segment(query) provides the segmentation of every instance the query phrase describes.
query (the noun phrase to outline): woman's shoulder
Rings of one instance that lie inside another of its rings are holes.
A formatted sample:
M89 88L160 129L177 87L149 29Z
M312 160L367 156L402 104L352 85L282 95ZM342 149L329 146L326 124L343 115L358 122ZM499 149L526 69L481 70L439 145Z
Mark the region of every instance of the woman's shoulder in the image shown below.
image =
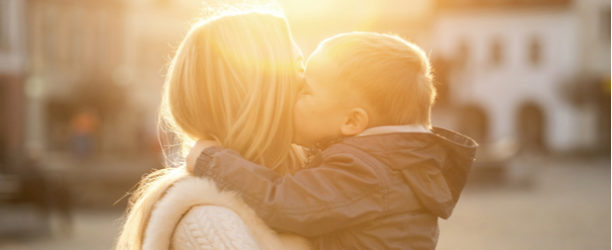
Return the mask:
M232 210L226 207L211 205L200 205L191 208L180 221L175 230L172 244L174 249L258 249L257 244L243 220Z
M243 236L252 235L250 239L265 249L309 249L308 241L299 237L278 234L268 227L247 204L243 202L237 193L229 191L220 191L211 179L190 176L175 183L158 202L149 220L145 240L145 245L150 246L168 246L172 244L175 249L219 249L215 247L204 247L210 243L207 239L212 236L215 240L218 234L227 231L238 230ZM252 243L246 242L244 247L228 249L258 249L245 247ZM201 245L188 245L194 242L201 242ZM207 234L208 230L217 230L212 234ZM234 236L230 234L232 241ZM158 249L153 247L149 249Z
M199 205L193 207L184 215L179 224L189 227L194 226L199 226L208 228L211 230L225 230L229 228L235 229L236 228L245 228L245 224L237 213L233 210L226 207L215 205Z
M219 199L220 193L213 181L208 179L189 176L178 181L171 186L156 204L150 216L145 232L143 248L148 249L166 249L170 244L173 231L185 214L189 212L192 207L202 204L216 204L212 201Z
M220 221L230 221L234 222L235 220L240 218L233 210L226 207L215 205L198 205L191 208L185 215L182 219L180 223L198 223L201 221L213 221L211 222Z

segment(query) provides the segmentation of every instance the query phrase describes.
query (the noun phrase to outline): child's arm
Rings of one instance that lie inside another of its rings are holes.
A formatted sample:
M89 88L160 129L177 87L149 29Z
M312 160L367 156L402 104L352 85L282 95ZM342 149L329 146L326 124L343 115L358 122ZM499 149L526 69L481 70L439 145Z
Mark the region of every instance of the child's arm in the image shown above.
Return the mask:
M304 236L311 237L331 232L370 220L384 212L385 205L383 184L375 169L364 162L347 153L338 153L323 160L322 166L301 170L292 175L281 176L269 169L246 160L234 151L217 147L212 147L205 149L196 162L194 171L195 175L212 177L222 189L228 189L238 191L243 198L270 227L299 234Z

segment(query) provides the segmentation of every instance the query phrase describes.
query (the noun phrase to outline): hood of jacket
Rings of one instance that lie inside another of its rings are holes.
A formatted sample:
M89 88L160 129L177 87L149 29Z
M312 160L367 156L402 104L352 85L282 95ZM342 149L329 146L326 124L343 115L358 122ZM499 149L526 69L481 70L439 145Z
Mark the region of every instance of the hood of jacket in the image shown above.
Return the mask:
M475 141L468 137L459 133L434 126L430 133L418 133L405 132L381 134L344 138L343 143L353 146L367 152L379 161L394 170L400 172L405 182L411 189L421 204L433 214L442 218L448 218L451 214L467 181L470 170L475 158L476 149L478 145Z

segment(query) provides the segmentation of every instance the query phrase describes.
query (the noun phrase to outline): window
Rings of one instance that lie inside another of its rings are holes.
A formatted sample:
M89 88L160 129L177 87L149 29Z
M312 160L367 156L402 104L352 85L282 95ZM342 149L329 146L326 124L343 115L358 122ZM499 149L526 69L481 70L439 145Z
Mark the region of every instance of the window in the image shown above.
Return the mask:
M70 38L71 47L69 52L70 54L70 61L71 65L77 69L80 69L85 61L85 58L84 58L86 42L85 31L89 26L85 17L84 11L80 6L74 9L71 22L70 21L71 31L71 40Z
M467 43L465 39L461 39L458 44L459 44L455 55L455 66L459 68L463 68L466 67L469 61L470 52L470 48Z
M532 66L536 66L540 64L542 59L542 46L540 41L538 37L534 36L535 37L532 37L529 43L528 53L528 57L529 61Z
M610 6L607 6L606 8L602 10L601 15L601 29L602 40L608 43L610 42L611 30L611 25L610 27L611 21L611 13Z
M56 40L56 59L60 66L66 66L68 60L68 56L70 49L69 45L69 41L72 39L69 34L70 21L69 18L69 9L65 8L66 9L58 9L58 14L55 20L56 24L56 33L57 31Z
M7 12L9 11L8 1L0 1L0 52L4 51L8 51L9 47L9 29L8 25L9 23L9 19L8 21L9 16Z
M496 38L492 41L490 49L490 65L494 66L498 66L502 64L504 58L502 57L504 56L502 43L500 39Z
M94 22L93 26L94 30L93 34L94 36L93 44L95 61L97 69L103 71L107 69L109 56L108 54L109 50L108 47L111 45L108 43L109 33L107 22L108 23L109 19L104 10L99 10L91 14L95 15L94 16L92 21Z
M68 55L67 56L68 64L73 67L78 65L77 60L78 62L78 56L81 52L80 51L81 40L82 38L79 33L79 29L82 22L81 22L79 14L80 9L74 8L69 12L69 17L67 27L66 27L69 39L68 43L69 45Z
M55 65L57 58L57 22L56 8L48 8L47 10L43 9L42 13L42 24L43 22L42 36L44 39L43 51L45 63L45 65Z

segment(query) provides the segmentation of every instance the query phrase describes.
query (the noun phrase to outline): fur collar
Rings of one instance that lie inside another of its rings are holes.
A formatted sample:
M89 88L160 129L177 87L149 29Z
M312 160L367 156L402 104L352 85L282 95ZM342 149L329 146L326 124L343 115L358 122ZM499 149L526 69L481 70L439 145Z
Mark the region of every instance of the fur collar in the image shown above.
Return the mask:
M308 241L303 238L297 236L277 233L268 227L256 214L235 192L223 191L219 191L217 187L213 181L209 179L190 176L183 179L174 184L157 203L152 213L145 232L143 245L143 249L148 250L165 250L169 249L174 230L184 214L186 214L192 207L200 205L209 205L222 206L231 209L239 215L249 229L251 234L262 249L310 249Z

